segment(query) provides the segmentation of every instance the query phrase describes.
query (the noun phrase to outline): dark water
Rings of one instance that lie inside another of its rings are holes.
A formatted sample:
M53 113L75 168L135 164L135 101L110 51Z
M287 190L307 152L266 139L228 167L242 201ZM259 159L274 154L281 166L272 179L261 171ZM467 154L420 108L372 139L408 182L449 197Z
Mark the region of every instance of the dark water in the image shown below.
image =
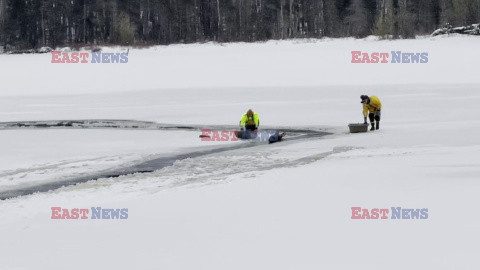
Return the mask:
M254 141L247 143L241 143L225 146L216 146L175 155L155 158L124 168L108 170L79 177L69 178L63 180L47 183L46 182L5 191L0 191L0 200L8 199L31 194L38 192L45 192L57 189L62 187L104 178L113 178L138 173L149 173L172 165L177 161L209 155L229 151L233 151L238 149L253 148L262 145L268 144L268 139L265 141ZM124 120L62 120L58 121L37 121L0 123L0 129L9 129L28 128L32 129L47 128L67 128L71 129L78 128L82 129L87 128L93 128L146 129L173 130L182 130L199 131L206 128L214 130L233 130L235 126L211 126L207 127L201 126L175 125L165 125L152 122L147 122ZM277 130L287 133L283 141L287 141L303 140L311 138L316 138L330 134L323 131L304 129L281 128ZM264 131L273 132L277 129L263 129ZM192 132L192 136L198 136L198 133Z

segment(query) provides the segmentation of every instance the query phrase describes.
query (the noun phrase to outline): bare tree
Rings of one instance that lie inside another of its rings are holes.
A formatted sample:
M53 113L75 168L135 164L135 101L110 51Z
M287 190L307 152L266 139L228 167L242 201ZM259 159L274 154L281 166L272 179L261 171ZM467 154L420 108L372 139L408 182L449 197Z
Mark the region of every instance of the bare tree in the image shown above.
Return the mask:
M352 0L347 10L347 15L345 19L345 23L347 31L347 36L351 36L359 38L366 36L371 32L368 25L368 17L367 10L365 7L363 0Z

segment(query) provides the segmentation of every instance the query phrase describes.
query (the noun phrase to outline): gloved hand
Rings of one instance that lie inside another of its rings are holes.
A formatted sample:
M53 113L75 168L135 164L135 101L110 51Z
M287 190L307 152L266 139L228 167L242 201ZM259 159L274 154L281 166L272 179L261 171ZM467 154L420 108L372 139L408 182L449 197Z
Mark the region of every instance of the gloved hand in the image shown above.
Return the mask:
M364 117L364 124L367 124L367 119L368 118Z

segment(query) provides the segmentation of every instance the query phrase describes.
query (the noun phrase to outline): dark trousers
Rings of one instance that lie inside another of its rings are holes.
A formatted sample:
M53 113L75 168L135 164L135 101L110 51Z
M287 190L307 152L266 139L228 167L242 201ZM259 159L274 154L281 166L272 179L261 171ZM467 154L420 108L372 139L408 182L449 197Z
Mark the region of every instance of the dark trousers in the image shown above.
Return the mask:
M247 131L255 131L253 130L257 129L255 125L246 125L245 128Z
M369 119L372 124L375 121L379 122L380 120L381 115L381 111L379 111L381 110L377 111L374 113L370 113L369 115Z

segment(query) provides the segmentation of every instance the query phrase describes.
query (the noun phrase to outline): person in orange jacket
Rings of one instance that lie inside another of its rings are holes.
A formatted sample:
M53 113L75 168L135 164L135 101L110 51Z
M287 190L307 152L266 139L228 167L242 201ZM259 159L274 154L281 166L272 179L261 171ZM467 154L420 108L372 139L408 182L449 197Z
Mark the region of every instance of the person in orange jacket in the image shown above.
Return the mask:
M371 131L379 129L379 125L381 114L382 105L378 97L376 96L372 96L370 97L366 95L361 95L361 102L363 105L364 124L367 124L367 115L368 115L371 125Z

